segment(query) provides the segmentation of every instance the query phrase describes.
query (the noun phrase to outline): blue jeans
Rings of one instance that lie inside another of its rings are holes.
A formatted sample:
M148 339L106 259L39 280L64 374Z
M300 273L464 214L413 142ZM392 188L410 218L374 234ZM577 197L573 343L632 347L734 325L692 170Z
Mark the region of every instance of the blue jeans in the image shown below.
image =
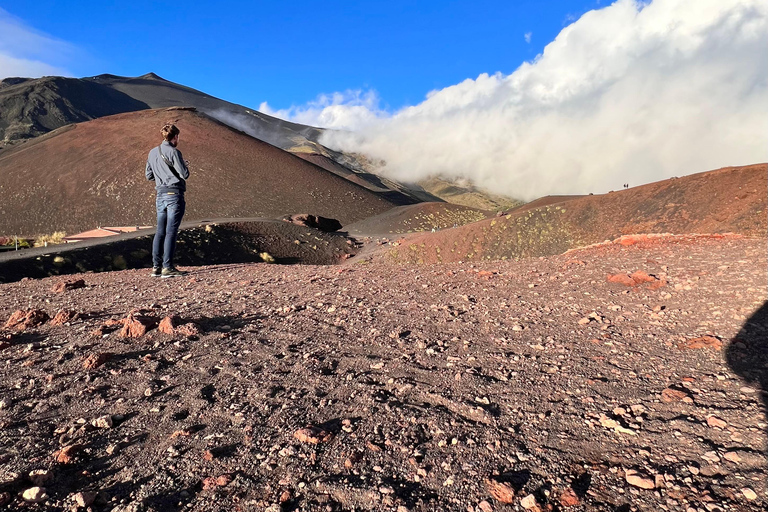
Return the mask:
M158 193L156 201L157 215L157 230L153 242L153 267L173 268L173 262L178 231L181 222L185 211L185 201L183 193Z

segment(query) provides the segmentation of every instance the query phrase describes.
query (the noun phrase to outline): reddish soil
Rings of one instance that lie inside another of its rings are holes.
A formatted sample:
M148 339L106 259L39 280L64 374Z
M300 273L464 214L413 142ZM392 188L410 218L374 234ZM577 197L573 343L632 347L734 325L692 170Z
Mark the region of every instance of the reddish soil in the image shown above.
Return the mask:
M423 263L507 259L558 254L569 249L616 238L626 234L671 233L677 234L700 233L736 233L748 236L765 237L768 230L768 164L726 168L658 182L608 194L585 196L554 204L511 211L508 215L489 219L448 230L409 237L406 243L385 253L385 257L400 262Z
M151 280L143 269L80 275L87 286L58 293L51 291L63 277L0 284L0 325L18 310L36 309L52 317L64 309L81 315L59 327L46 323L0 334L4 383L0 393L0 500L8 510L69 510L80 501L99 511L450 511L758 511L766 510L766 417L760 398L768 386L766 251L764 239L683 237L652 242L601 245L553 257L489 263L399 267L390 265L290 266L246 264L197 267L185 278ZM120 335L128 317L146 323L147 333L135 338ZM192 324L200 334L165 334L152 327L172 314L163 330ZM617 274L639 277L635 287L608 280Z
M186 220L234 217L275 217L286 214L309 213L337 219L345 224L381 213L397 203L275 147L230 128L197 111L177 110L148 110L106 117L66 127L17 145L0 153L0 234L32 235L62 230L70 234L102 225L147 225L155 222L154 183L145 181L144 170L148 151L160 142L159 128L167 121L175 122L182 132L179 148L190 163L191 176L188 183Z

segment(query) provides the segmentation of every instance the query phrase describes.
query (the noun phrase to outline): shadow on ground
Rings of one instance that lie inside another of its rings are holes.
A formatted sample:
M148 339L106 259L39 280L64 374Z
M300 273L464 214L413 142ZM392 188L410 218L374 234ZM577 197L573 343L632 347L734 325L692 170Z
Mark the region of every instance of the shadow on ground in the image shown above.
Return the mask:
M727 349L726 357L729 365L734 372L741 377L750 385L757 388L766 418L768 418L768 302L766 302L746 321L739 332L733 339ZM768 456L768 447L766 447L766 456Z

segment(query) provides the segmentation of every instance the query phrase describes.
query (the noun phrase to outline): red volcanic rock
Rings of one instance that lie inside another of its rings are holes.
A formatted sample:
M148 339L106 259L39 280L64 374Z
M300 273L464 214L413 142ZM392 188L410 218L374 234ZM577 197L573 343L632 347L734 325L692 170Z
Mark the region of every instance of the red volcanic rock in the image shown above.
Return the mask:
M160 322L158 326L158 331L167 334L174 335L176 327L180 324L180 318L176 315L171 315L163 318Z
M569 507L579 505L580 501L578 496L572 488L566 488L561 494L559 498L560 504L564 507Z
M123 327L120 332L120 336L130 338L137 338L142 336L151 329L157 324L153 318L145 316L139 313L135 313L131 312L123 321Z
M620 284L627 286L635 286L636 284L632 278L626 274L615 274L607 276L607 281Z
M309 425L308 427L299 430L295 432L294 437L303 443L316 444L324 443L330 441L333 437L333 433L316 426Z
M62 464L69 464L73 461L74 457L82 448L82 446L74 444L62 448L54 453L54 457L56 461Z
M105 363L112 358L112 353L94 353L85 358L83 362L83 368L87 370L93 369L97 368Z
M663 402L668 403L682 401L690 402L692 400L690 394L686 391L678 389L670 388L666 388L661 392L661 397Z
M51 325L56 326L60 325L77 320L81 316L76 312L71 310L61 309L55 316L51 322Z
M23 330L43 324L50 318L44 311L36 309L31 309L29 310L18 310L13 313L5 325L5 329Z
M514 503L515 491L508 483L497 480L494 478L488 478L485 483L489 493L497 500L502 503L509 504Z
M52 287L51 291L55 293L62 293L71 290L83 288L87 285L83 279L79 279L77 280L65 281L57 283Z
M158 330L163 333L172 335L195 336L200 334L200 330L196 324L192 322L182 323L182 319L177 315L170 315L163 318L158 326Z
M651 289L655 289L666 286L666 281L655 276L647 274L646 272L638 270L630 275L626 274L610 274L607 276L607 280L614 283L621 284L626 286L633 287L648 283L652 283L650 287Z
M641 284L650 282L654 282L658 280L656 277L648 275L649 274L639 270L635 272L629 277L637 284Z
M709 348L715 350L720 350L722 347L722 342L716 337L707 335L700 337L691 339L681 342L677 347L681 349L700 349Z

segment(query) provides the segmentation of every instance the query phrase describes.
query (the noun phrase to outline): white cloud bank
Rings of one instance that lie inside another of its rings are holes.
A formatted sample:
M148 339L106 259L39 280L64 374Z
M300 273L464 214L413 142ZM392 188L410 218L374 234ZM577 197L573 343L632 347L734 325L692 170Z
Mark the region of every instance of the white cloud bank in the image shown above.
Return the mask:
M69 43L55 39L28 26L22 21L0 8L0 79L11 77L37 77L49 75L64 76L71 76L70 72L58 65L53 65L49 63L70 59L76 48Z
M434 174L467 178L493 191L527 199L548 194L603 192L614 189L726 166L768 161L768 3L763 0L655 0L651 3L628 0L620 0L607 7L588 12L558 35L533 62L525 62L511 74L484 75L429 94L423 103L392 113L380 111L375 93L325 96L307 107L267 112L305 124L352 131L328 131L321 142L332 148L362 153L387 162L381 173L408 182Z

